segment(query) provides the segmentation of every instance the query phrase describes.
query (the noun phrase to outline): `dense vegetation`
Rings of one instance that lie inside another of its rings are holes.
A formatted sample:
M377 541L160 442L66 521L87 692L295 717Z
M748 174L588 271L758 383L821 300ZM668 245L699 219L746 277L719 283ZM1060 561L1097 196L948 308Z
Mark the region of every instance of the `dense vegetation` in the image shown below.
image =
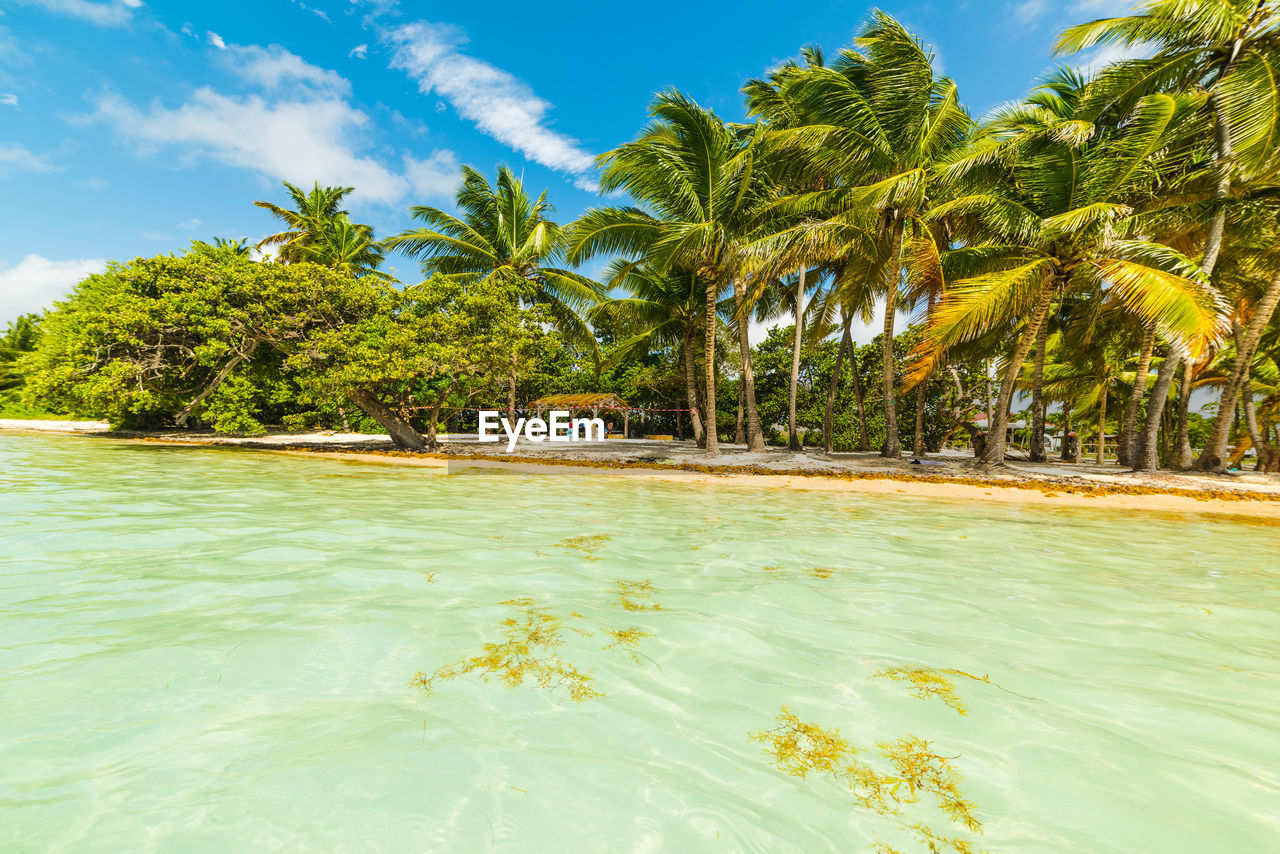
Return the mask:
M1280 471L1280 205L1280 3L1270 0L1153 0L1129 16L1084 23L1059 36L1060 52L1117 44L1148 52L1086 76L1067 68L1054 74L1023 100L975 121L923 45L890 16L875 12L852 45L829 57L815 47L744 87L747 123L729 123L675 90L657 94L644 132L600 158L601 190L629 202L604 205L565 225L504 166L493 183L466 167L453 211L413 207L414 227L380 241L341 208L350 188L287 186L292 207L258 202L286 225L258 246L278 249L272 260L235 241L198 242L182 257L138 259L91 277L43 318L22 318L0 342L0 393L7 405L105 417L126 426L203 425L223 431L379 425L403 448L428 447L442 422L465 428L475 405L511 407L554 393L613 392L648 412L634 420L641 431L690 435L712 455L726 439L762 449L768 441L922 454L952 439L970 440L985 463L1003 462L1011 439L1044 460L1047 432L1092 437L1099 461L1111 434L1122 466L1221 469L1254 448L1261 468ZM403 286L379 269L390 250L420 260L425 282ZM855 346L848 330L879 307L884 330L870 346ZM1202 419L1189 405L1194 388L1211 388L1220 402ZM799 317L752 347L749 323ZM592 258L610 262L601 283L574 271ZM909 329L896 329L898 311L914 312ZM1061 456L1073 459L1079 442L1065 441ZM1028 408L1016 431L1014 404Z

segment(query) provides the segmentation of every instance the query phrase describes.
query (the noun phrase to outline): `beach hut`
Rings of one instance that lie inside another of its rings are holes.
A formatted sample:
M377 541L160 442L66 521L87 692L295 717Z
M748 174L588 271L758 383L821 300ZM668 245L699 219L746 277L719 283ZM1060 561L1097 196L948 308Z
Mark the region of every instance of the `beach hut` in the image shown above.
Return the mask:
M629 439L629 414L631 407L614 393L586 393L579 394L554 395L533 401L530 405L542 418L545 411L554 410L564 410L569 412L571 416L580 416L589 412L591 418L598 418L600 412L619 412L623 415L624 423L623 436Z

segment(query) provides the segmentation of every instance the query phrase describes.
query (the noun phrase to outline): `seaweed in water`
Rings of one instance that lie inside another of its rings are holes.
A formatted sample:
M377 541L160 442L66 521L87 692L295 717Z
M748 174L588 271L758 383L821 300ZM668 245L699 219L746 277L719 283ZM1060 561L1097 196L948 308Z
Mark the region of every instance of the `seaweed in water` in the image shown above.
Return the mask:
M616 582L621 605L625 610L633 612L661 610L661 605L653 601L653 586L651 581L630 581L620 580Z
M912 687L910 693L921 699L936 697L963 716L967 714L967 709L955 691L954 682L941 674L950 673L961 675L959 671L940 671L933 668L918 666L902 666L883 669L873 674L873 678L883 678L909 683Z
M522 609L521 618L511 617L502 620L504 641L500 643L485 643L481 654L463 658L439 668L429 674L418 672L410 683L430 693L437 681L454 679L477 672L484 681L496 676L509 688L519 687L528 680L547 690L563 689L572 701L581 702L604 694L595 690L591 673L582 671L559 656L555 650L563 643L561 620L527 598L518 598L501 603Z
M585 559L596 561L601 559L597 553L611 538L603 533L596 535L587 535L568 538L556 544L562 548L578 551Z
M906 807L919 803L924 794L931 795L937 806L952 822L975 834L983 832L974 804L966 799L960 789L960 777L948 758L934 751L929 741L910 735L877 744L875 753L890 769L882 770L859 758L861 751L835 728L828 728L802 720L790 707L784 706L775 718L775 728L749 734L751 740L762 744L778 770L805 779L811 774L824 775L847 786L859 804L879 815L900 817ZM922 822L901 825L913 833L932 852L951 850L959 854L973 854L974 850L966 839L939 834ZM886 854L899 850L881 841L876 849Z
M641 656L638 650L638 643L648 637L653 636L654 632L635 627L631 627L623 629L605 629L604 633L613 640L602 648L606 651L618 648L622 648L628 651L631 659L639 665Z

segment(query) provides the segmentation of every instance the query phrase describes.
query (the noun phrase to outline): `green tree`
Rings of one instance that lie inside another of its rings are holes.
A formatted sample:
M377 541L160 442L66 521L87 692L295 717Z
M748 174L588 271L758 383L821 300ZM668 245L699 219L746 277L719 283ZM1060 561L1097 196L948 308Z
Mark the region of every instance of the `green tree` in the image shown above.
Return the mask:
M570 259L577 263L600 254L621 255L643 261L659 273L681 268L691 270L706 283L703 310L706 453L718 454L715 363L718 301L722 290L731 289L740 308L745 289L744 276L749 259L746 251L765 192L763 168L759 165L761 128L738 134L713 113L675 90L659 94L649 110L655 121L636 139L600 156L602 192L624 191L643 206L607 207L588 210L572 228ZM740 318L738 339L748 428L748 443L752 450L763 450L764 442L755 401L745 319Z

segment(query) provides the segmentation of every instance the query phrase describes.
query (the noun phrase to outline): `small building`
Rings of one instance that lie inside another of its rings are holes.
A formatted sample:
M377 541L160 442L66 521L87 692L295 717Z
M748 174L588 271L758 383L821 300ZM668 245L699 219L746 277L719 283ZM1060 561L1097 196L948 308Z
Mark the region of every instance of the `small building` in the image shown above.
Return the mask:
M571 417L580 417L589 414L591 418L599 418L601 412L621 413L623 420L623 436L629 438L629 415L631 408L627 403L615 394L609 393L586 393L576 394L554 395L536 400L529 404L529 408L535 410L541 418L546 411L555 410L568 411Z

